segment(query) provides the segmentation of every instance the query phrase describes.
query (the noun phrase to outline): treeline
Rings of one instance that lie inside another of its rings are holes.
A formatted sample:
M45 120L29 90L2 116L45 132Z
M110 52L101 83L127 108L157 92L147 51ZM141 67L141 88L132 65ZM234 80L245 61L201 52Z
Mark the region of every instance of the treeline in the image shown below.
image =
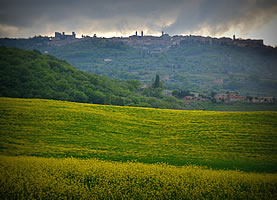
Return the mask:
M5 97L36 98L62 100L77 102L91 103L111 105L120 105L163 108L175 108L179 109L184 108L184 103L176 98L163 96L160 89L150 86L146 89L141 89L141 83L135 80L121 81L116 81L105 77L83 72L78 70L65 61L56 58L52 56L42 55L39 51L23 50L15 48L0 47L0 96ZM158 96L152 95L158 92ZM151 92L147 93L146 90Z

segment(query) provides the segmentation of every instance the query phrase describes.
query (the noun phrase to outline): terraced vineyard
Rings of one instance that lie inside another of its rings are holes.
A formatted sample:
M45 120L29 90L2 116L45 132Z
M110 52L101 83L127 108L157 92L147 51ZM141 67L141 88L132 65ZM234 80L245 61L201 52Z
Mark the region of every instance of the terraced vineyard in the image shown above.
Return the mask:
M50 100L0 98L0 155L0 182L1 194L6 194L5 198L35 199L48 198L44 196L50 194L49 198L82 198L89 199L89 195L95 194L101 191L105 198L152 198L156 197L194 199L202 198L215 199L246 199L243 197L262 199L273 199L277 195L274 189L277 185L277 112L227 112L170 110L85 104ZM47 187L48 182L54 178L58 184ZM129 163L120 163L111 161L136 161ZM69 186L76 183L76 188L71 190ZM177 189L162 192L172 187ZM42 177L42 181L38 181L35 177ZM193 167L189 165L200 165L203 167ZM168 164L148 164L160 162ZM119 182L123 184L122 188L118 187ZM244 172L229 171L237 169ZM14 190L19 192L13 197ZM195 195L198 190L200 196ZM36 191L33 195L30 191ZM123 168L129 169L124 172Z

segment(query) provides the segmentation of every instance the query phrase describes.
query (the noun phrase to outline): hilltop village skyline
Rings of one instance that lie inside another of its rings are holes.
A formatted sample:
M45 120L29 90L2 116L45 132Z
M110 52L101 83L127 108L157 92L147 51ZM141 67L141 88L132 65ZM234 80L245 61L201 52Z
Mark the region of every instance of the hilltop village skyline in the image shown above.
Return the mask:
M116 42L121 42L130 46L141 49L151 54L154 53L160 53L167 50L172 46L177 45L184 44L192 42L202 44L210 45L214 44L221 45L225 45L243 47L251 47L255 48L260 47L272 47L270 46L265 46L262 39L248 39L236 38L235 34L232 38L227 37L215 38L217 37L190 35L176 35L172 36L162 31L160 36L144 35L144 32L142 30L139 35L137 30L134 35L131 35L127 37L109 37L111 38L103 37L99 37L95 34L92 36L86 35L82 35L81 38L77 38L75 31L70 34L66 34L65 32L55 32L54 36L43 36L39 35L28 39L35 39L41 42L45 43L50 46L62 46L67 44L85 40L96 40L94 39L103 40L108 40ZM17 38L13 38L13 39L17 40Z

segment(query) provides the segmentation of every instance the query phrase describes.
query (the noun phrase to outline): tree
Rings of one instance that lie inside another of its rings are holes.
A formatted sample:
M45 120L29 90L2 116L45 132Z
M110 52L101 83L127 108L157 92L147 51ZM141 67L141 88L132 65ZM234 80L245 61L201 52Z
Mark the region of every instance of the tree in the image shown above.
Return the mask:
M175 90L172 92L172 96L175 96L177 98L181 98L181 99L185 97L186 96L192 96L194 95L189 92L191 91L185 90Z
M126 82L128 85L128 89L131 91L136 91L140 89L141 85L141 83L139 81L135 80L127 80Z
M156 74L155 82L154 83L153 87L155 88L159 88L160 86L160 78L158 74Z
M246 99L251 102L252 102L253 98L252 96L247 96Z
M217 93L213 91L210 93L211 97L215 97L215 96Z

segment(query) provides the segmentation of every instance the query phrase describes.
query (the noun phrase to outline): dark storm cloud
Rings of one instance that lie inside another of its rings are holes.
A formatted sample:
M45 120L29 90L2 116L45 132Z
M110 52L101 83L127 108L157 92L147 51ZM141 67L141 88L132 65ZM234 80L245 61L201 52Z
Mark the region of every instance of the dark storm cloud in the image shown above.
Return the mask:
M1 0L0 17L0 24L7 24L15 26L27 26L32 25L33 22L40 18L47 17L50 22L61 21L70 18L80 17L84 17L93 19L109 19L113 17L124 16L128 17L149 16L159 14L164 10L169 9L174 9L177 3L182 1L175 0L171 1L145 0L140 1L120 0L92 0L94 1L84 0L77 1L69 0L50 0L46 1L36 0Z
M136 28L141 29L145 28L149 31L156 32L163 30L171 34L180 34L186 32L194 32L205 28L212 34L223 33L236 26L246 31L255 28L271 19L277 12L277 0L177 0L91 0L93 1L85 0L21 0L1 0L0 13L0 35L8 34L12 29L22 33L26 32L30 33L33 31L42 33L53 32L58 28L66 30L78 31L91 30L102 32L117 32L132 31Z
M249 1L237 0L227 1L221 0L199 0L192 3L183 4L183 12L180 12L175 22L171 25L166 28L167 32L176 33L187 31L196 31L202 28L208 28L211 33L215 34L219 32L226 32L231 28L236 26L240 28L244 31L250 30L255 27L267 22L270 18L277 14L277 0L247 0Z

